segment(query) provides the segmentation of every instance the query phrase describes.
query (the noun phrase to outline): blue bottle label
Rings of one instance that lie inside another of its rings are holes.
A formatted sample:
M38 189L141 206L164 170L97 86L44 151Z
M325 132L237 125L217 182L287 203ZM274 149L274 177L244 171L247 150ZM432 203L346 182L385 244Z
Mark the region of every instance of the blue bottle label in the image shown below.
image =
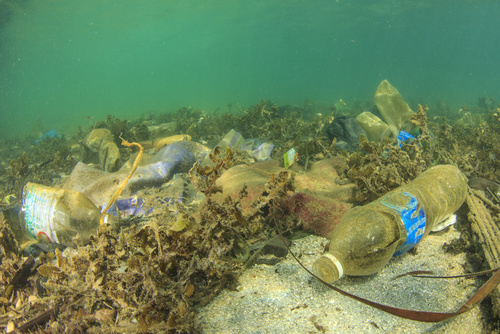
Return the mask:
M405 243L402 245L395 251L394 256L397 256L402 254L413 248L422 238L424 234L426 226L426 219L424 211L422 207L418 205L418 201L416 197L409 193L401 193L409 199L405 205L396 205L389 203L390 199L390 195L382 198L381 203L394 210L399 214L406 229L407 235Z

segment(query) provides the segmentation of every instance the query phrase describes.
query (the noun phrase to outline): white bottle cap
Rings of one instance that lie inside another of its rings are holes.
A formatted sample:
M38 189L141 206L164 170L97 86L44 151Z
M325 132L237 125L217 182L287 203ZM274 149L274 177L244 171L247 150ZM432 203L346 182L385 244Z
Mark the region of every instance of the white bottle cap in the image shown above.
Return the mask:
M343 278L343 268L341 263L335 256L330 253L327 253L323 254L323 256L329 259L335 266L338 272L338 278L339 280L342 276Z
M343 276L343 268L341 262L333 255L329 253L325 253L315 261L312 267L312 270L315 275L322 280L328 283L332 283L339 279Z

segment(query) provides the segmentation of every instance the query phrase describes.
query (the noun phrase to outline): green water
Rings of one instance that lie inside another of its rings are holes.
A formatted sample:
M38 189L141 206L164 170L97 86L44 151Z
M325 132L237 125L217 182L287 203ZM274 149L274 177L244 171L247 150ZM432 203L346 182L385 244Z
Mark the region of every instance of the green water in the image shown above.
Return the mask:
M393 0L325 1L261 0L243 1L217 0L209 1L53 0L9 1L0 1L0 138L15 137L56 128L59 133L71 134L79 125L90 126L89 115L98 121L110 113L122 119L135 119L143 113L173 111L183 106L191 106L211 112L217 108L227 112L229 102L235 111L267 98L278 104L303 104L306 98L321 103L332 103L340 98L351 104L356 100L371 101L379 81L387 78L410 103L432 104L441 99L458 108L462 104L477 105L478 97L500 97L500 35L498 25L500 6L499 1L402 1Z

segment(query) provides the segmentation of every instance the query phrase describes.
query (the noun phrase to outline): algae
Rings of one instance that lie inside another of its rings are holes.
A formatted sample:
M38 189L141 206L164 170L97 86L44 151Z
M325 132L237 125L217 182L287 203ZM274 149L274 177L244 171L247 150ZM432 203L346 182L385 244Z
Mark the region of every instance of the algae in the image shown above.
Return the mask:
M208 163L195 165L184 181L189 192L203 194L175 207L175 214L161 205L162 188L147 190L144 195L147 207L153 209L149 215L121 220L96 232L89 245L60 252L42 254L36 261L38 268L7 297L3 296L0 310L5 327L9 321L17 325L33 323L31 331L72 332L155 332L190 333L196 330L193 320L199 307L207 304L224 288L234 289L240 272L260 258L258 250L276 235L274 220L285 233L299 231L302 222L291 218L279 202L294 193L294 172L287 171L272 175L266 187L246 214L241 208L241 200L248 195L244 187L236 198L215 199L214 195L222 190L215 185L217 180L229 167L249 161L244 153L228 149L224 151L215 147ZM175 133L188 133L194 140L212 145L231 129L237 129L245 137L273 142L276 148L271 157L281 158L283 153L294 146L299 155L299 164L307 168L312 162L339 155L346 157L339 182L354 182L357 189L354 200L359 203L365 203L411 180L432 165L450 163L456 165L469 177L482 177L498 183L500 176L500 110L488 100L479 112L468 107L453 113L444 102L436 110L418 105L409 121L417 130L415 140L403 143L400 148L393 139L374 144L363 137L357 151L351 154L337 149L324 135L324 128L338 115L355 115L365 108L360 103L338 110L334 105L321 110L309 103L303 107L280 106L263 100L250 108L231 114L183 108L172 114L146 115L135 121L121 120L111 116L70 138L52 139L33 146L31 139L17 143L3 142L3 147L12 146L12 150L1 150L4 172L0 177L1 209L20 203L22 186L28 181L52 186L70 172L78 160L72 149L92 128L107 127L117 139L121 135L129 141L139 141L149 137L146 127L175 121ZM2 261L0 269L0 286L5 290L24 261L17 246L12 242L12 233L2 215L0 246ZM477 241L465 236L454 251L472 252ZM499 212L487 205L494 221L498 226ZM133 154L129 148L119 148L125 160ZM315 110L312 115L305 110Z

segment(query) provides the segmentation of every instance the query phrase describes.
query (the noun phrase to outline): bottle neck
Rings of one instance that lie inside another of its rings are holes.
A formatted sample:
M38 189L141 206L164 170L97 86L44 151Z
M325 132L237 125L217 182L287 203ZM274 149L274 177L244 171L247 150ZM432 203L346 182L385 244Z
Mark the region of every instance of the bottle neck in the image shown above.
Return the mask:
M343 276L343 267L340 261L332 254L327 252L317 259L313 265L313 273L317 276L322 280L328 283L331 283L339 279Z

